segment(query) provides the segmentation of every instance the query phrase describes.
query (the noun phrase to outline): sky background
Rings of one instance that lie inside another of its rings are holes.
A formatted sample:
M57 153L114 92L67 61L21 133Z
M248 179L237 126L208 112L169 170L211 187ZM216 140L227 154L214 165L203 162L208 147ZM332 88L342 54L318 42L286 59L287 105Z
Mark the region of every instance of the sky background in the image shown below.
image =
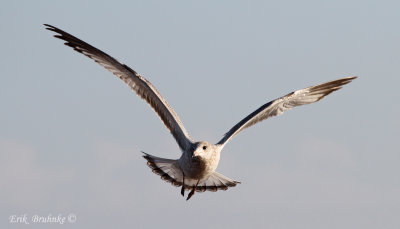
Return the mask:
M281 228L302 229L329 228L400 228L400 168L399 163L400 111L398 90L400 82L400 3L396 1L307 1L4 1L0 10L0 59L0 228ZM140 151L167 158L179 159L180 149L154 112L121 81L86 57L63 45L62 41L52 37L53 33L44 29L43 23L54 25L78 37L124 62L152 82L175 110L194 139L216 142L237 122L264 103L298 89L343 77L357 75L358 79L318 103L293 109L278 117L269 119L240 133L224 148L217 171L243 183L227 191L198 193L188 202L180 196L180 190L163 181L147 167ZM67 216L72 213L78 217L75 223L57 224L11 224L9 218L13 215L41 216L58 215Z

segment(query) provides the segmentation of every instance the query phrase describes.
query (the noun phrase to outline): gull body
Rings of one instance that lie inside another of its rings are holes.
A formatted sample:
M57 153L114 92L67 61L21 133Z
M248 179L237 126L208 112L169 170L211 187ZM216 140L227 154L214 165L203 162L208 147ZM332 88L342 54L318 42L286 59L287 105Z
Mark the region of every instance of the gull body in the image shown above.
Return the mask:
M218 165L220 158L220 153L221 149L216 145L209 143L205 141L194 143L194 147L189 150L189 151L182 154L179 160L179 165L182 170L183 174L188 177L194 179L205 179L209 177L213 173L214 173Z
M279 115L288 110L294 107L316 102L350 82L357 77L346 77L298 90L264 104L244 118L229 130L220 141L215 144L204 141L195 141L191 138L181 122L179 117L157 90L148 80L126 65L118 61L114 58L98 49L66 32L51 25L45 24L46 29L57 33L55 37L65 41L64 44L71 47L76 51L83 54L92 59L119 78L133 90L136 94L147 102L159 117L175 139L182 152L181 157L176 160L157 157L143 152L148 166L164 180L175 186L181 187L181 193L184 197L185 190L190 190L187 200L191 198L195 192L226 190L241 183L216 172L220 158L220 153L227 142L228 142L241 131L267 118Z

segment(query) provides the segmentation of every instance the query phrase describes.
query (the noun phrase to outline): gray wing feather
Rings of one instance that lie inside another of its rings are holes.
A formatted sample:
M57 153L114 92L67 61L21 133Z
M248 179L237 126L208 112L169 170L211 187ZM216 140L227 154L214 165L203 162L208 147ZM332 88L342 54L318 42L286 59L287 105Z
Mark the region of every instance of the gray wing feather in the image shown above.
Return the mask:
M235 136L241 131L253 125L270 117L279 115L288 110L294 107L312 103L316 102L320 100L331 93L342 88L342 86L352 81L358 77L347 77L328 82L318 85L295 91L275 100L269 102L263 105L242 120L229 130L224 136L217 144L222 146Z
M65 45L72 47L76 51L83 54L92 59L119 78L125 83L139 96L143 99L151 106L174 137L181 149L185 151L190 146L193 141L184 127L178 116L158 91L149 81L126 65L98 49L79 39L66 32L51 25L45 24L47 30L59 33L53 37L66 41Z

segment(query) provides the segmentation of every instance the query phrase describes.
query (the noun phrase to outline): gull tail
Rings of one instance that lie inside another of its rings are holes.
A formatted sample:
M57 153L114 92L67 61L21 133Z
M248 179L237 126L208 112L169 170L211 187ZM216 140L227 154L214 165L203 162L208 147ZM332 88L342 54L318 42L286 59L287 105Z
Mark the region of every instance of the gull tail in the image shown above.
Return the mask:
M167 159L158 157L142 152L145 155L143 156L147 161L147 165L151 168L153 172L161 177L161 179L165 180L165 181L170 183L175 186L178 187L182 185L182 172L179 166L178 161L179 160Z
M216 172L215 172L207 179L199 182L198 187L197 185L196 191L199 192L210 191L215 192L219 190L226 190L231 187L234 187L242 182L236 181ZM185 189L186 187L186 180L185 178ZM190 188L191 186L187 187Z
M226 190L231 187L234 187L242 182L236 181L216 172L207 178L199 181L195 179L191 179L186 176L183 180L183 175L182 171L179 166L178 160L167 159L158 157L142 152L145 155L143 156L147 161L147 165L151 168L154 173L158 175L164 180L168 182L177 187L182 186L184 180L184 190L192 190L195 186L197 192L201 192L210 191L215 192L219 190Z
M209 191L215 192L219 190L226 190L230 187L233 187L242 182L239 182L226 177L223 175L216 172L214 172L207 178L201 180L189 179L184 178L184 186L182 186L181 193L183 197L184 195L184 190L191 190L189 194L188 195L186 200L188 200L193 196L196 191L198 192L202 192Z

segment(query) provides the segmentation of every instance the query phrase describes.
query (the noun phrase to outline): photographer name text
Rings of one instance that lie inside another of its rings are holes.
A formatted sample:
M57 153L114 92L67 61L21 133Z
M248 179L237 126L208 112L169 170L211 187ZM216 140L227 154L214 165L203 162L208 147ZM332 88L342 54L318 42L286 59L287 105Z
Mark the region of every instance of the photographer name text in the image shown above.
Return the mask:
M47 215L39 215L37 214L30 216L28 214L10 215L9 220L11 224L41 224L65 224L66 222L71 223L75 223L77 218L75 214L71 213L67 215L60 214L56 215L49 214Z

